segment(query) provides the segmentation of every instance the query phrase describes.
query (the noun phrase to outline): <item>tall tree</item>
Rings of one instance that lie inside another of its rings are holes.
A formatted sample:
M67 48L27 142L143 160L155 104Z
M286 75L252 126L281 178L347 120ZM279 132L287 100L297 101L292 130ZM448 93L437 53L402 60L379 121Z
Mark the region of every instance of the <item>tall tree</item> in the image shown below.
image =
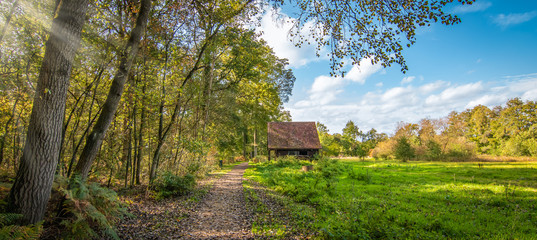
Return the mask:
M60 149L65 108L66 97L72 65L76 50L79 46L81 33L85 19L86 12L89 7L89 0L63 1L57 14L53 21L50 35L46 45L46 50L39 76L26 141L17 176L9 195L8 200L9 209L23 215L22 223L35 223L43 219L47 203L49 198Z
M86 143L79 160L75 168L75 173L84 179L88 176L92 164L100 148L105 135L116 113L130 69L139 49L139 44L143 35L144 35L151 8L151 0L142 0L135 27L132 31L127 43L121 55L118 69L115 75L102 111L98 119L91 132L86 139Z

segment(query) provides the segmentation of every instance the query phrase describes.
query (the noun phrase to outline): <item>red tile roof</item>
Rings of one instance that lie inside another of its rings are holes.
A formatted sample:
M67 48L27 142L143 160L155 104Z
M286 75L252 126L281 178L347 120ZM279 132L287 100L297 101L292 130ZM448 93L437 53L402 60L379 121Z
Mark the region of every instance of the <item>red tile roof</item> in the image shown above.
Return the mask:
M268 149L322 149L319 139L318 133L316 127L315 122L268 122Z

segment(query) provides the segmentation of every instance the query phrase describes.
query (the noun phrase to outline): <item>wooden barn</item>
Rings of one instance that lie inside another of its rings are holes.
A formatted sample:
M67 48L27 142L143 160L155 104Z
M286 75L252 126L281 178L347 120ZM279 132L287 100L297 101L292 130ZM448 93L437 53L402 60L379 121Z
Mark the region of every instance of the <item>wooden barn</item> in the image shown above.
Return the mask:
M317 154L322 147L321 146L315 122L268 122L268 136L267 140L268 144L268 159L270 160L272 150L276 157L290 155L296 156L297 158L308 159Z

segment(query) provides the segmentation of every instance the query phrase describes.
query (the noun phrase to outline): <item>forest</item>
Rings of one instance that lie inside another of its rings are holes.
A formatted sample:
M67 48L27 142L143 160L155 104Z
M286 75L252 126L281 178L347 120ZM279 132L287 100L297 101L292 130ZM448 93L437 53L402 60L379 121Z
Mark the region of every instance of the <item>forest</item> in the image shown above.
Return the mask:
M246 28L258 7L250 2L230 1L226 2L140 1L72 1L72 5L56 1L16 1L2 2L2 13L5 19L2 26L0 64L1 111L0 162L4 179L21 188L12 187L5 204L23 214L22 223L36 223L43 219L51 185L60 186L71 192L76 188L71 182L61 186L62 179L79 178L79 182L96 182L108 188L147 185L163 174L203 176L221 160L225 163L239 157L243 159L253 151L253 138L258 145L266 141L266 122L290 120L289 114L283 110L282 105L290 96L295 79L292 71L286 68L287 60L278 58L254 31ZM30 152L29 145L38 145L43 153ZM64 26L56 28L63 17L73 21ZM78 34L66 32L69 27L78 27ZM54 144L46 147L38 141ZM30 207L39 205L39 211ZM259 148L259 153L263 154L264 148Z
M299 13L289 36L297 47L316 43L317 55L325 54L330 58L331 76L344 76L344 63L359 64L363 58L387 68L395 64L404 72L408 70L402 50L416 43L416 29L434 24L453 25L461 22L461 18L442 10L448 4L472 4L474 0L410 1L303 1L202 0L184 1L138 0L76 0L68 1L10 0L0 2L0 175L0 239L82 239L123 238L129 229L118 222L135 219L133 206L200 202L220 176L235 170L235 162L251 162L254 167L245 172L254 180L265 169L271 177L271 164L299 169L300 160L280 160L270 163L265 162L268 122L291 121L291 113L282 107L291 95L296 79L286 59L279 58L255 30L260 14L271 8L294 7ZM481 154L504 156L536 156L536 103L514 98L502 106L491 109L481 105L460 113L454 112L444 119L425 119L417 123L400 123L393 137L372 129L363 133L355 122L349 121L342 134L329 134L325 125L317 124L324 155L421 160L462 159ZM322 156L318 156L315 173L300 175L306 179L323 176L311 182L315 187L319 183L330 190L344 171ZM238 184L245 187L243 201L255 199L249 180ZM344 175L362 181L370 175L348 171ZM174 212L171 219L176 223L188 218L188 213ZM273 180L257 179L268 186L280 180L276 174ZM155 229L165 229L169 224L151 222ZM279 186L280 193L287 194L296 189ZM307 34L301 30L305 25L313 26ZM331 238L320 233L316 229L317 238Z

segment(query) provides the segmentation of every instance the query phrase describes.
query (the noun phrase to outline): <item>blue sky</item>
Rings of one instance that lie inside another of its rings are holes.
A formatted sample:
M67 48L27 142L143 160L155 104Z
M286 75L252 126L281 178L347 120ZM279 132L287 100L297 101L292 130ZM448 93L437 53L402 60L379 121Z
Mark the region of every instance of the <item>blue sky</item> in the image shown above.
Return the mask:
M410 70L404 75L400 70L400 66L396 65L385 69L377 65L372 65L365 58L360 66L346 66L347 75L343 78L331 78L329 64L326 58L316 58L314 46L295 47L287 37L288 25L284 23L273 20L271 13L266 13L258 30L263 32L263 37L280 58L288 58L297 79L290 101L283 106L291 112L293 121L318 121L328 126L331 133L340 132L348 120L352 120L364 131L374 128L382 132L392 133L399 121L416 122L424 118L438 118L446 116L452 111L461 111L479 104L491 107L505 103L508 99L519 97L525 100L537 101L537 1L518 0L510 1L478 0L473 6L452 5L446 9L462 18L462 23L452 26L435 25L418 30L417 43L403 52Z

